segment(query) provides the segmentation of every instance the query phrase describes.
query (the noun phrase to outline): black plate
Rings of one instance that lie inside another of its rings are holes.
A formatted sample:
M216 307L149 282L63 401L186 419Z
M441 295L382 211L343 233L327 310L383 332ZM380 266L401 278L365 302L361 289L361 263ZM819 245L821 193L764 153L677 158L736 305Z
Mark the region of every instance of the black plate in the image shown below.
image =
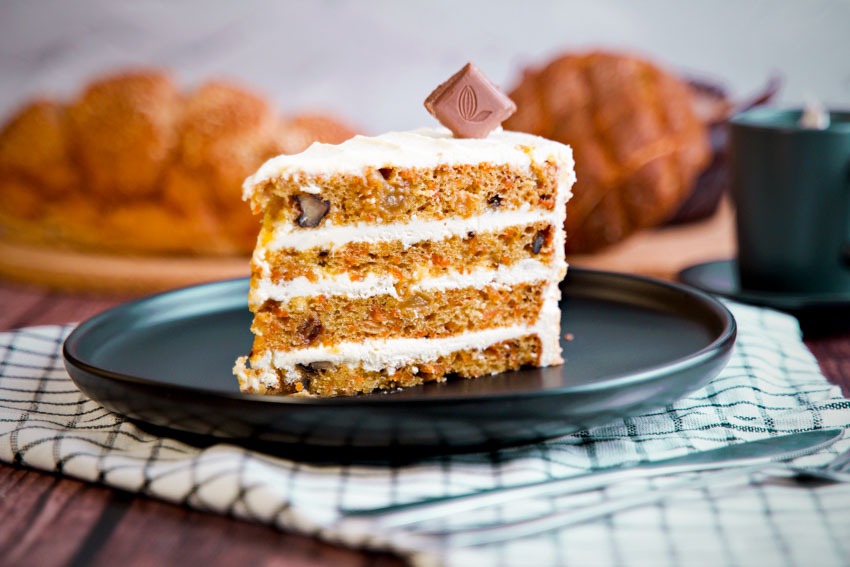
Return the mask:
M805 334L811 336L844 332L850 329L850 293L784 293L768 291L743 289L739 282L736 260L720 260L695 265L682 270L678 275L679 280L700 290L750 304L769 307L787 312L797 317Z
M470 380L457 379L391 392L344 398L278 397L240 394L231 370L236 357L249 352L251 315L247 308L248 280L237 280L214 283L174 291L122 305L86 321L74 330L63 346L66 366L77 387L111 410L148 424L247 443L260 443L266 451L348 449L380 455L390 449L414 454L490 449L556 437L664 406L705 384L720 371L728 359L737 333L733 317L718 301L686 287L628 275L572 269L562 287L564 293L562 331L574 335L572 342L563 341L565 366L524 370Z

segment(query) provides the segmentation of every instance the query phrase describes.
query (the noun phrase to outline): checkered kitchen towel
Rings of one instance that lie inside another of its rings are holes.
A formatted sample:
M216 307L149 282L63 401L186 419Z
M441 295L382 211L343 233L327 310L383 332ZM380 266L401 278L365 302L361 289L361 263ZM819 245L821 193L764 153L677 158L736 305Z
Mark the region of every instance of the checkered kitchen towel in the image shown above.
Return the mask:
M739 325L739 340L728 367L705 388L663 410L549 442L492 453L452 456L400 467L316 466L271 457L222 443L202 450L170 439L152 436L89 400L75 388L63 368L60 345L71 327L36 327L0 334L0 459L108 485L197 508L274 525L350 545L396 550L416 564L573 566L690 565L850 565L850 485L800 486L791 482L757 477L715 488L684 493L663 503L616 514L609 518L537 536L474 548L448 548L435 539L426 547L406 534L376 530L358 531L339 522L341 508L374 507L572 475L597 467L661 458L789 432L850 425L850 402L820 374L817 363L801 342L795 319L766 309L731 304ZM661 486L664 478L630 483L567 498L531 500L451 518L445 527L531 516ZM850 445L847 438L825 453L800 459L800 464L817 465Z

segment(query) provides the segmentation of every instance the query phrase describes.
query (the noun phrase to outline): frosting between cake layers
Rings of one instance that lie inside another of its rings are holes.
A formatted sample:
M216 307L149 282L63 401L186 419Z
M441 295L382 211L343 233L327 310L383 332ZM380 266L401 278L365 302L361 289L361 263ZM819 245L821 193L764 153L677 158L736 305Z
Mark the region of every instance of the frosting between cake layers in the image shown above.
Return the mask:
M283 248L290 248L296 250L305 250L316 247L337 248L352 242L360 242L371 243L400 241L405 248L417 242L428 240L436 241L473 232L493 232L516 226L531 224L543 221L548 221L556 226L559 219L563 223L563 215L545 210L533 210L525 203L521 209L505 211L489 211L478 216L466 218L460 217L426 221L416 220L415 216L407 223L367 223L363 222L339 226L328 224L324 226L320 230L299 228L292 224L280 224L275 227L271 237L264 246L258 246L258 250L277 250Z
M296 297L306 297L319 295L336 296L346 296L352 298L364 298L380 295L389 295L395 298L399 298L396 286L400 280L388 275L369 274L359 279L353 281L348 273L324 277L312 282L303 276L281 283L274 283L267 277L258 280L255 287L251 290L251 305L260 306L267 300L286 302ZM465 273L454 271L440 276L425 278L409 286L410 291L439 291L472 287L478 289L490 286L510 286L538 281L556 276L559 266L554 267L534 259L523 259L510 266L502 265L495 269L479 269Z
M572 154L569 146L529 134L498 129L481 139L456 138L445 128L423 128L405 132L392 132L373 137L356 136L338 145L315 143L299 154L277 156L265 162L254 175L247 178L243 185L243 197L248 199L269 180L289 175L326 176L341 174L362 174L368 168L394 167L401 168L429 168L441 165L460 165L486 163L528 168L533 162L542 163L551 157L572 165Z

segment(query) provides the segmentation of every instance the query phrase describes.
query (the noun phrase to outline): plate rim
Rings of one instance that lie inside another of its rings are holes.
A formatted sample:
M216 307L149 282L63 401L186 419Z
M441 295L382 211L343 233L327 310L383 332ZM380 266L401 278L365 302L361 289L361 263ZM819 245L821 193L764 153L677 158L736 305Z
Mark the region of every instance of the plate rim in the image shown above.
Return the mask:
M384 396L369 396L308 397L254 394L201 389L196 387L166 383L152 379L120 373L91 364L74 355L73 348L84 338L86 333L108 319L146 302L203 288L211 288L248 281L250 278L236 278L191 285L142 297L113 307L78 324L63 342L62 353L65 364L100 378L186 395L201 392L205 396L237 403L251 402L289 406L393 405L402 406L407 405L472 403L478 400L497 401L578 394L624 387L684 371L691 367L707 363L712 359L728 356L737 338L737 325L734 317L727 307L709 293L688 285L634 274L574 267L570 267L569 272L605 278L619 278L646 285L658 286L697 299L718 317L723 327L721 332L708 344L686 356L634 372L627 372L603 381L543 390L470 394L450 394L441 396L407 397L394 398L389 392Z

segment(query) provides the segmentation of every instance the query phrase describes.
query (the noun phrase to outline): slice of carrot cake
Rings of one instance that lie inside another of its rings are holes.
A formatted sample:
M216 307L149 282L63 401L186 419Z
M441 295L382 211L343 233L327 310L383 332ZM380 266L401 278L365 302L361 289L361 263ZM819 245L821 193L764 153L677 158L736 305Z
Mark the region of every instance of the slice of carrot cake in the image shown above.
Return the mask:
M245 182L245 198L265 216L253 257L250 299L255 339L250 355L239 359L234 369L244 392L275 394L350 395L444 379L448 375L472 378L527 366L561 364L559 284L566 272L563 225L574 176L570 147L527 134L497 130L478 138L461 138L444 129L425 129L368 137L358 136L338 145L315 144L300 154L274 157Z

